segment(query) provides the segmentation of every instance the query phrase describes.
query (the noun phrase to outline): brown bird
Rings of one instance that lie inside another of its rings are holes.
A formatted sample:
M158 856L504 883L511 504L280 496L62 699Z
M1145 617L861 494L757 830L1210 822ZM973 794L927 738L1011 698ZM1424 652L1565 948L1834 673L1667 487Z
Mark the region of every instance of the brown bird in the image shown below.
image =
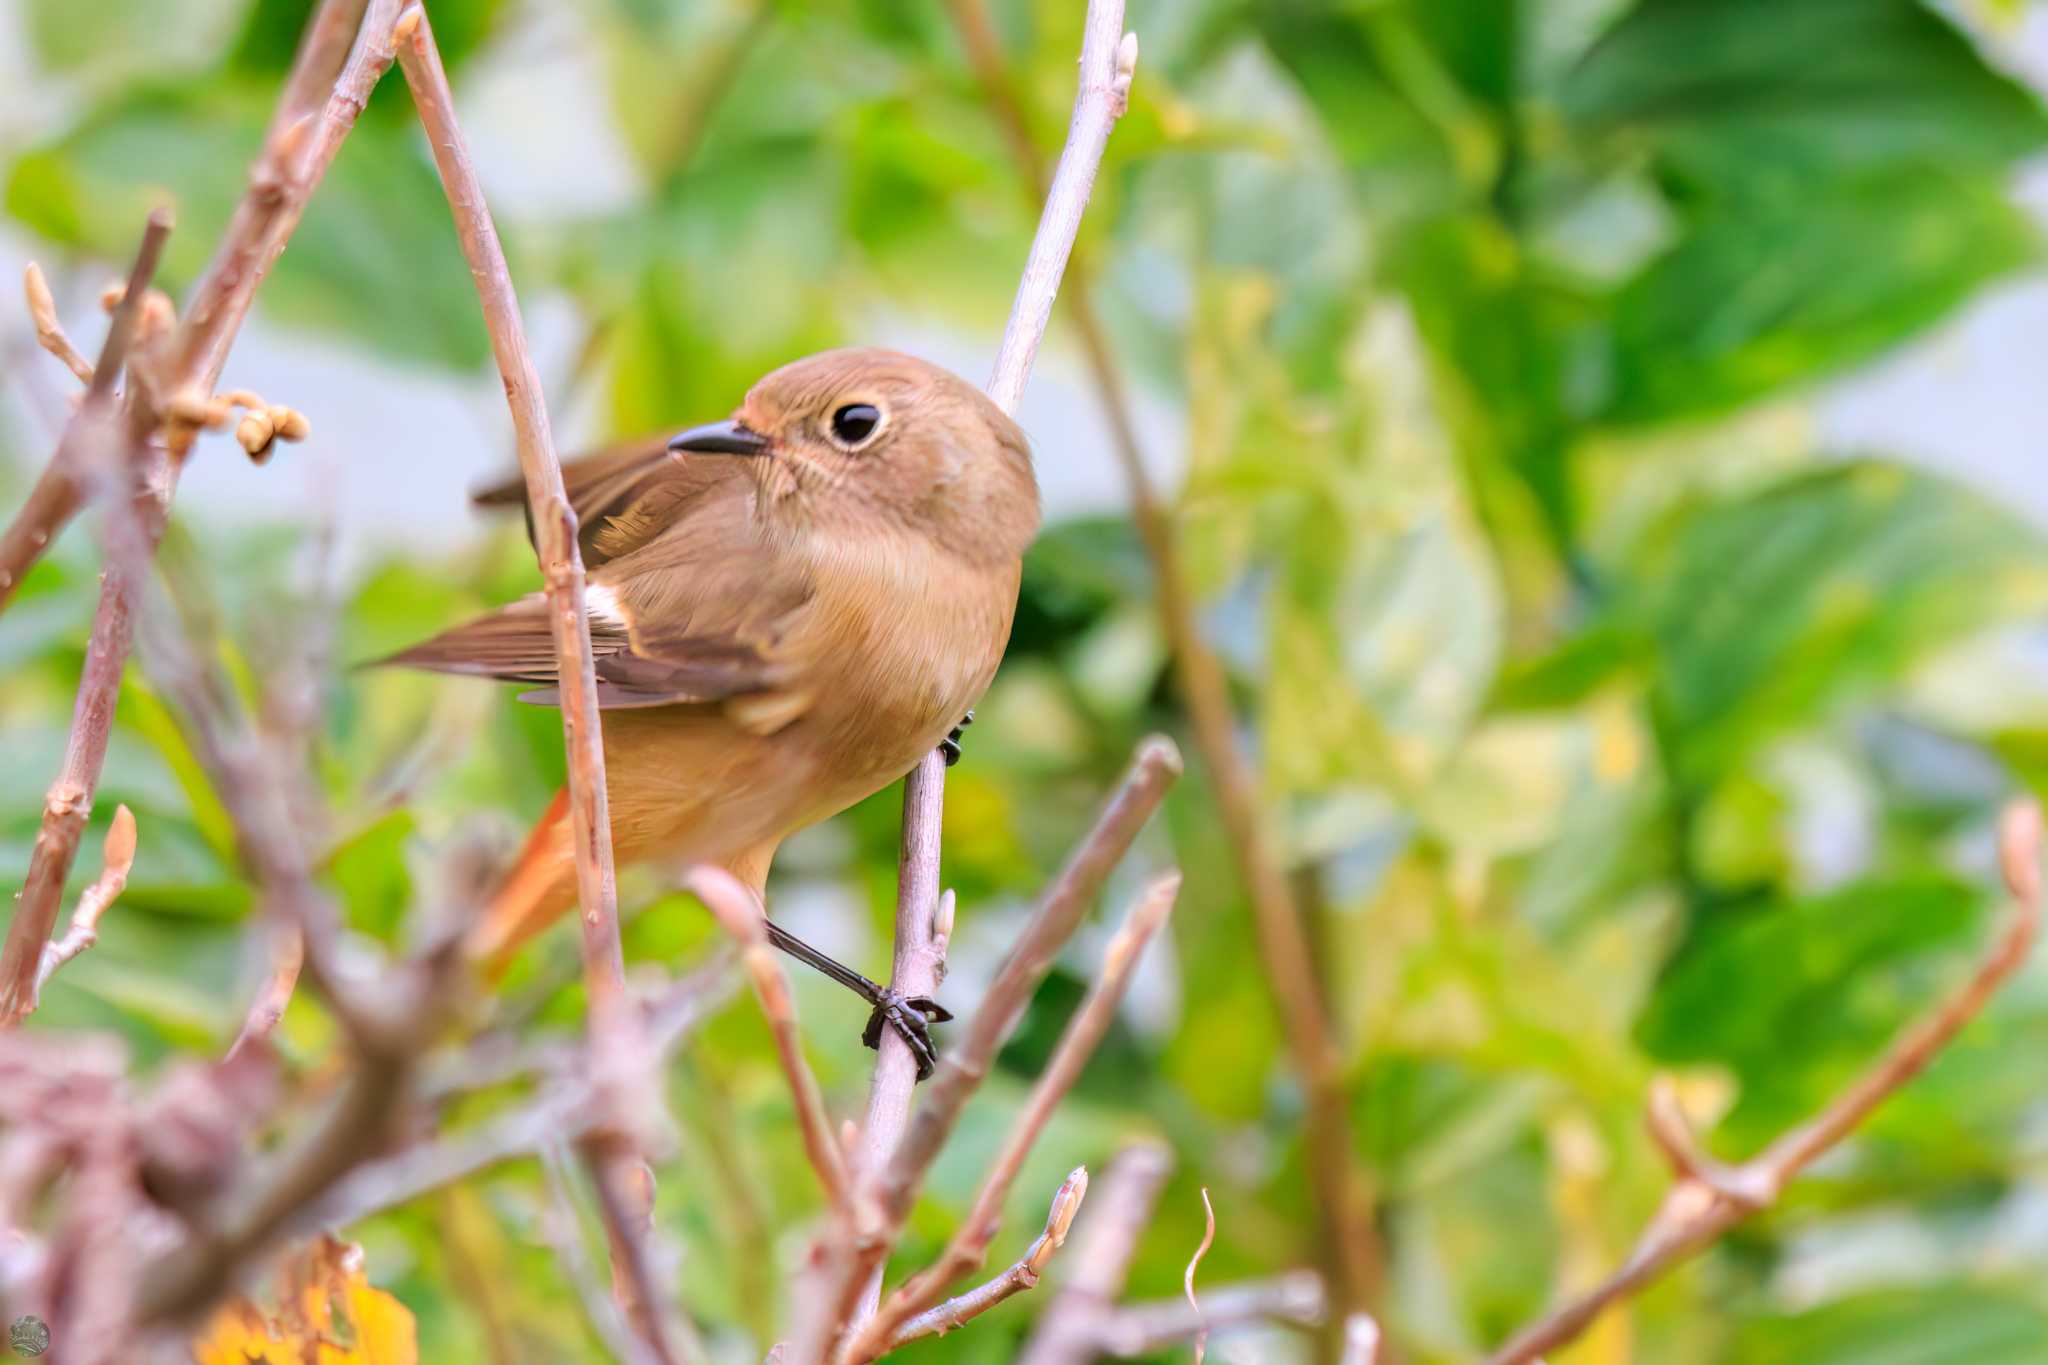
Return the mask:
M758 381L730 420L575 460L563 468L585 564L615 856L620 864L652 859L719 864L761 895L778 844L905 775L935 745L957 758L957 728L992 680L1012 627L1023 554L1038 528L1039 500L1026 438L1016 424L976 388L942 369L894 351L846 348L797 360ZM382 662L533 684L521 700L556 705L558 676L544 599L538 592ZM475 956L494 965L577 902L572 833L563 792L536 825L470 940ZM873 1047L886 1020L918 1049L921 1073L932 1061L924 1020L948 1017L933 1001L902 999L770 926L778 944L860 992L876 1007L865 1038ZM523 504L524 486L515 482L478 494L482 504Z

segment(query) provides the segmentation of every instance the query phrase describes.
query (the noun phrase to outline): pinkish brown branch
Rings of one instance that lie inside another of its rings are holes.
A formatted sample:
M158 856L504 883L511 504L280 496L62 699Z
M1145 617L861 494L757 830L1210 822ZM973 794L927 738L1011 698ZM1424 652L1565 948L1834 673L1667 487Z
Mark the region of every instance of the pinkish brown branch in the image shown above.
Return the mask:
M398 0L325 0L308 31L245 194L213 263L199 282L178 331L138 358L128 398L127 430L137 445L155 426L155 394L209 393L261 279L285 245L303 209L390 59L390 44L365 18L389 24ZM47 793L45 817L0 958L0 1028L19 1021L33 992L33 980L103 769L120 682L132 641L131 599L138 585L136 571L115 556L103 578L62 769ZM144 551L162 534L163 512L194 429L173 424L169 437L170 455L152 515L139 519ZM97 367L94 382L111 382L112 366ZM89 400L79 420L95 407Z
M806 1153L830 1204L843 1216L848 1198L848 1181L842 1150L817 1082L802 1052L801 1034L787 977L768 939L762 909L747 888L721 869L701 865L692 870L686 885L708 906L742 949L742 959L772 1033L786 1081L793 1096Z
M1013 413L1023 393L1114 124L1126 110L1137 57L1136 38L1123 30L1123 0L1090 0L1084 31L1079 80L1069 136L1042 211L986 391L1005 412ZM908 997L933 994L943 971L944 943L935 943L931 925L937 904L939 827L942 821L944 766L935 756L928 756L907 780L899 876L898 935L892 989ZM857 1166L877 1170L903 1130L917 1074L907 1043L886 1037L881 1041ZM849 1307L854 1326L864 1322L878 1307L882 1257L868 1257L865 1277L853 1287L855 1300Z
M804 1314L791 1343L792 1361L824 1359L846 1326L857 1332L865 1323L851 1320L860 1290L886 1259L926 1174L1062 947L1078 927L1108 877L1181 771L1181 757L1170 741L1156 735L1142 742L1119 786L1052 885L987 988L963 1035L941 1062L907 1130L884 1167L857 1170L853 1219L836 1224L820 1256L816 1282L803 1291Z
M96 368L77 349L63 327L57 311L53 294L39 265L31 261L24 269L24 291L38 345L65 365L81 383L92 384Z
M1174 905L1182 879L1176 870L1154 878L1110 942L1101 971L1067 1025L1052 1056L993 1161L958 1231L938 1260L900 1286L844 1353L850 1361L866 1361L901 1340L902 1325L925 1310L954 1279L980 1266L999 1228L1002 1208L1018 1174L1041 1133L1078 1078L1109 1027L1147 944L1163 927Z
M1172 1167L1172 1155L1162 1146L1140 1142L1118 1152L1098 1183L1097 1199L1091 1204L1065 1268L1062 1287L1043 1313L1018 1359L1019 1365L1082 1365L1099 1355L1104 1328L1124 1287L1137 1246Z
M512 418L553 630L568 767L568 784L593 1054L608 1066L617 1113L627 1113L629 1092L646 1092L646 1051L625 987L601 729L576 522L568 501L538 373L528 345L513 282L462 130L427 14L416 3L405 10L395 27L399 59L432 150L479 297ZM614 1130L585 1144L612 1239L615 1292L640 1338L662 1355L671 1340L687 1351L687 1332L669 1327L645 1271L652 1216L653 1176L637 1153L631 1123L621 1122Z
M946 1334L1008 1299L1036 1287L1048 1263L1065 1242L1070 1227L1084 1200L1089 1179L1085 1168L1075 1168L1055 1193L1043 1230L1017 1261L996 1277L956 1297L898 1323L892 1323L884 1350L893 1350L926 1336Z
M125 804L118 807L102 848L102 872L80 896L65 936L45 945L37 977L38 993L61 967L97 943L99 919L125 888L137 848L136 824L132 813Z
M1221 661L1202 633L1194 591L1186 577L1172 515L1151 480L1125 379L1094 306L1090 262L1081 252L1069 263L1068 317L1076 330L1110 430L1111 442L1126 480L1133 520L1154 569L1157 602L1174 663L1174 678L1192 724L1196 748L1213 782L1223 823L1250 901L1270 994L1280 1016L1293 1060L1308 1093L1306 1147L1336 1299L1347 1312L1365 1309L1378 1294L1383 1257L1373 1226L1373 1192L1355 1155L1341 1059L1298 902L1264 820L1255 774L1240 744L1226 675ZM966 51L1031 194L1040 195L1044 180L1029 118L1002 55L983 0L947 0Z
M1754 1213L1775 1203L1785 1186L1817 1158L1855 1131L1884 1100L1917 1076L1984 1007L2000 986L2023 964L2038 932L2040 913L2041 812L2030 800L2008 807L2000 822L1999 847L2002 873L2015 909L1966 982L1903 1029L1879 1058L1812 1119L1784 1133L1749 1161L1730 1167L1705 1157L1667 1086L1653 1087L1649 1121L1653 1136L1673 1163L1677 1178L1622 1266L1606 1279L1520 1330L1488 1359L1488 1365L1523 1365L1575 1339L1608 1307L1634 1295Z

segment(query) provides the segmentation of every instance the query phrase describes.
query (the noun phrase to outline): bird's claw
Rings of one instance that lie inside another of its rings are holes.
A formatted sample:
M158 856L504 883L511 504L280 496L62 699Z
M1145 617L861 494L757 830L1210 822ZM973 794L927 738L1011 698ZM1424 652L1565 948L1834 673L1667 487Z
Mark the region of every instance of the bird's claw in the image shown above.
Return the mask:
M894 1030L910 1049L916 1061L918 1081L929 1078L936 1066L938 1053L929 1029L929 1024L949 1022L955 1016L928 996L907 997L886 988L876 1000L862 1036L863 1045L878 1050L884 1025Z
M958 763L962 755L961 741L964 729L974 722L974 713L970 709L963 718L937 746L948 768Z

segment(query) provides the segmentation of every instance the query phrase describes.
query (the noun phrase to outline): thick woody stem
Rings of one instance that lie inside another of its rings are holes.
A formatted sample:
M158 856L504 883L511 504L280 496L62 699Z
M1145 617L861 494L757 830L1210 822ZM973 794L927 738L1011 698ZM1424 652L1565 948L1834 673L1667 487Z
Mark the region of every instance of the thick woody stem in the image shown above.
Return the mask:
M175 394L193 386L209 391L264 273L283 249L309 198L390 60L390 45L363 16L389 24L398 0L326 0L308 32L265 145L216 259L199 283L178 332L140 361L129 398L129 433L153 429L155 395ZM63 767L47 796L45 818L0 959L0 1028L19 1021L33 992L34 977L103 767L119 685L132 641L133 570L116 555L104 574ZM148 549L163 529L162 505L139 528ZM173 429L171 479L192 431ZM168 484L155 496L160 505L170 495ZM95 381L110 376L113 367L102 366Z
M1383 1258L1373 1226L1374 1195L1356 1161L1339 1053L1300 908L1261 814L1257 780L1241 747L1223 665L1201 631L1194 593L1187 582L1172 518L1149 475L1123 375L1093 303L1090 263L1083 252L1070 263L1069 316L1081 341L1127 485L1134 523L1154 568L1157 602L1200 757L1215 784L1221 816L1250 901L1269 988L1308 1097L1307 1152L1338 1306L1354 1313L1378 1296ZM1025 109L1007 72L982 0L948 0L964 46L1029 188L1036 194L1044 178Z
M1523 1365L1575 1339L1608 1307L1631 1296L1759 1210L1774 1203L1785 1186L1806 1167L1857 1129L1884 1100L1920 1073L1983 1008L1999 987L2024 963L2039 928L2041 812L2030 800L2009 806L2000 823L2000 866L2015 910L1968 980L1903 1029L1880 1057L1814 1118L1784 1133L1748 1162L1730 1168L1705 1157L1667 1086L1654 1086L1648 1113L1652 1136L1673 1163L1677 1178L1622 1266L1605 1280L1520 1330L1488 1359L1488 1365Z

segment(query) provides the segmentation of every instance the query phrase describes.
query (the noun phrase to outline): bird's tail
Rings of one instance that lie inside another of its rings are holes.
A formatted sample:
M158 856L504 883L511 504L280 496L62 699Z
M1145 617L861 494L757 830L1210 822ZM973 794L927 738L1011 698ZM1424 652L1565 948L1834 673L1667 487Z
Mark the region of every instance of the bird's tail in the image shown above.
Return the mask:
M501 976L518 948L576 903L574 838L568 811L567 789L558 793L528 836L520 854L499 885L465 945L466 952L494 980Z

